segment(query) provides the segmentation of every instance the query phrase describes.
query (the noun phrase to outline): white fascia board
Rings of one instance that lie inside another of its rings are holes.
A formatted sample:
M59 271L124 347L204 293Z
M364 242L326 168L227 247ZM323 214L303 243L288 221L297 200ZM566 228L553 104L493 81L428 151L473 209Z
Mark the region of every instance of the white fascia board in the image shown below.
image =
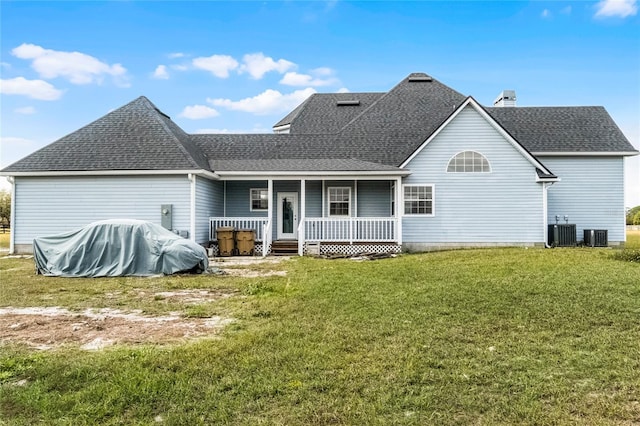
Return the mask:
M217 175L224 180L239 180L254 179L258 178L263 179L296 180L314 177L330 180L339 180L345 178L350 179L359 178L371 180L384 180L395 179L399 176L406 176L412 173L408 170L399 170L394 172L386 171L355 171L351 172L347 171L309 171L302 173L298 171L267 172L263 171L247 172L234 171L222 172L217 172Z
M399 167L404 168L441 132L445 127L459 115L466 105L468 105L471 99L469 96L445 121L429 136L427 140L412 153Z
M542 152L533 152L532 154L538 157L603 157L634 156L640 154L640 152L636 151L625 151L619 152L605 151L597 152L599 151L587 152L561 152L546 151Z
M355 179L364 180L395 180L400 176L406 176L411 173L403 173L389 174L388 172L382 173L373 173L369 172L365 174L361 173L329 172L318 173L308 172L301 174L299 172L283 173L270 173L248 172L243 173L239 172L229 172L225 173L219 173L221 180L263 180L267 179L280 180L299 180L303 179L318 180L351 180Z
M456 118L465 107L469 105L475 110L518 151L525 158L533 165L543 171L549 174L553 173L541 163L519 143L494 120L472 97L468 97L440 127L436 129L428 139L406 160L401 164L400 168L406 167L409 162L417 155L448 125Z
M66 176L114 176L137 175L184 175L193 174L205 177L211 179L218 180L219 176L215 173L204 170L94 170L92 171L56 171L34 172L0 172L0 176L33 177Z

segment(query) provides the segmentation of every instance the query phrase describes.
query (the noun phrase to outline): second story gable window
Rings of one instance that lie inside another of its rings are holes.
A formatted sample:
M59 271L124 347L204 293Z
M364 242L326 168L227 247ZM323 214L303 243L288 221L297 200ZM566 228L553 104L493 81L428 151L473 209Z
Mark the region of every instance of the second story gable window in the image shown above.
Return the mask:
M491 168L489 162L485 156L475 151L464 151L457 154L448 162L447 173L491 173Z

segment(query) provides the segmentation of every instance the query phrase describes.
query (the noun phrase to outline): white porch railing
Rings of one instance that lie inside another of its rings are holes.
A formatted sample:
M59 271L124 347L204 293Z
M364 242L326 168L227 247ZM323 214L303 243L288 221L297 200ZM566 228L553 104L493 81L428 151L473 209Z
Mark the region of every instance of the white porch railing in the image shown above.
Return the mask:
M265 217L261 218L255 217L209 217L210 227L209 240L213 241L217 239L216 229L220 227L233 227L237 229L253 229L256 234L256 241L262 241L262 255L263 257L267 255L272 242L271 227L271 221Z
M262 257L266 257L266 256L269 252L269 250L271 246L272 241L271 222L272 221L268 220L263 224L262 229L262 235L264 236L263 240L262 251Z
M256 241L264 241L264 225L268 223L269 219L265 217L209 217L210 227L209 239L212 241L217 239L216 229L220 227L233 227L237 229L253 229L256 233Z
M351 243L356 242L397 242L397 226L398 220L394 217L353 217L339 218L333 217L311 218L308 217L303 219L302 235L305 241L318 241L347 242Z

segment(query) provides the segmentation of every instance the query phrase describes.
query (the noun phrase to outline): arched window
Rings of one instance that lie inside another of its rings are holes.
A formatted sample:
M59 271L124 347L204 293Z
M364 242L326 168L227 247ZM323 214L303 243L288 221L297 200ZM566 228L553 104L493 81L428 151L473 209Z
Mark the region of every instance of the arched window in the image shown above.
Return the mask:
M488 160L480 153L472 151L465 151L457 154L448 162L447 172L452 173L489 173L491 170Z

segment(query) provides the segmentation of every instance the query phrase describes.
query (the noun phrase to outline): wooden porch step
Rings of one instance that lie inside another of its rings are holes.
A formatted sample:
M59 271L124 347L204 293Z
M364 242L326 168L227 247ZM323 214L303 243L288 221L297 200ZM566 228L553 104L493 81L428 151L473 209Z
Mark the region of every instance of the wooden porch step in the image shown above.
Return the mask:
M281 240L272 242L271 253L273 255L296 255L298 252L298 241L292 240Z

